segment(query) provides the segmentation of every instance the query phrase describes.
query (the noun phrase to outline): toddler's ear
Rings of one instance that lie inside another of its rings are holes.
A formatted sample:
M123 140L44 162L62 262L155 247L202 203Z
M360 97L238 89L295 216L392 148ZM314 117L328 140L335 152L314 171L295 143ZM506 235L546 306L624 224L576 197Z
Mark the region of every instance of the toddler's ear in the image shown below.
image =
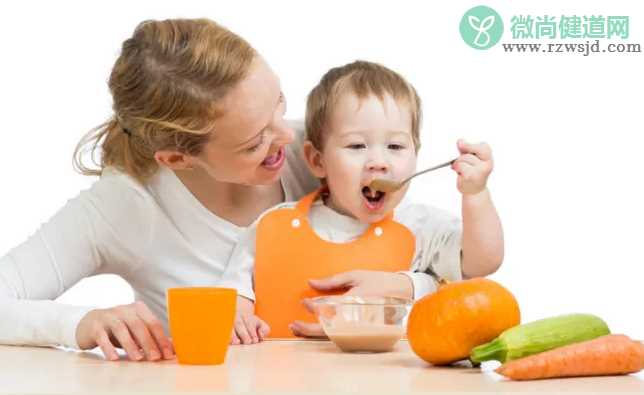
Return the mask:
M316 148L313 145L310 141L306 141L303 146L304 158L312 174L317 178L322 179L326 177L326 171L323 160L321 152Z

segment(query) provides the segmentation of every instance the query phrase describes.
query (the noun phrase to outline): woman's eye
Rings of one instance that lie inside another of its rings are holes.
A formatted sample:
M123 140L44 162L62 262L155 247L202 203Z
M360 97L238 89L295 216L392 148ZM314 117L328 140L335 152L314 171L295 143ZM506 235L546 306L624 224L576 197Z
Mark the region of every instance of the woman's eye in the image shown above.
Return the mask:
M405 146L400 144L389 144L388 147L389 149L394 150L400 150L405 149Z
M352 149L362 149L366 148L366 145L361 143L357 143L355 144L351 144L347 145L347 148Z
M245 151L249 153L253 153L259 150L259 148L261 148L264 143L264 135L262 132L262 134L260 137L260 141L255 145L245 149Z
M261 146L262 145L261 143L254 146L247 148L246 151L250 153L256 152Z

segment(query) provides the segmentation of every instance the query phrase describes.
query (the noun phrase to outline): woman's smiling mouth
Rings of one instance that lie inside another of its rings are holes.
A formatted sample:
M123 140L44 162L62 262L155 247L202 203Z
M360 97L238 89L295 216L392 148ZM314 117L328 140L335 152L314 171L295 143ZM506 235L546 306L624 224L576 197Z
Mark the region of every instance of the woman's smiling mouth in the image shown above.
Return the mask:
M268 170L273 171L280 169L283 164L285 160L285 148L281 147L277 152L267 157L262 161L261 166Z

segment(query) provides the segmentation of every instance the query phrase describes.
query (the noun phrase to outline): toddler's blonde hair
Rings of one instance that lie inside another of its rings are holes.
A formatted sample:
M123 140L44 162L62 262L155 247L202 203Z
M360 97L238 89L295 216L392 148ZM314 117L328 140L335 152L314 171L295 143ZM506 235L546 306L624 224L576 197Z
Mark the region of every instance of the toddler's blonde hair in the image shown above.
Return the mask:
M349 64L329 70L308 95L305 119L307 138L317 150L322 151L324 143L324 129L339 99L343 94L350 93L354 94L361 100L373 94L382 101L385 95L389 95L398 103L407 104L411 113L411 132L416 152L420 147L419 131L422 117L421 101L414 87L397 73L377 63L358 60Z

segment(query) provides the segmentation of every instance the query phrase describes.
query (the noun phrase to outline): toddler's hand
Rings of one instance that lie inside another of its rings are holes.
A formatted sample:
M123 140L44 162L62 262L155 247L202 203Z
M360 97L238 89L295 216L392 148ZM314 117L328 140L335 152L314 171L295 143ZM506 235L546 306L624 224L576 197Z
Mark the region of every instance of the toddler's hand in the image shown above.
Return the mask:
M378 271L364 270L354 270L340 273L323 279L313 279L309 280L309 285L316 290L323 292L328 292L344 290L346 295L363 295L394 296L409 299L413 298L413 285L409 277L404 274Z
M458 176L457 185L459 191L463 194L476 194L482 191L486 188L487 180L493 168L493 162L491 149L487 143L471 144L467 143L463 140L459 138L457 145L460 155L452 165L452 169L457 172Z
M270 328L267 323L254 314L254 303L248 299L238 296L237 299L237 306L234 324L231 337L231 344L235 345L242 344L254 344L263 340L270 333Z

